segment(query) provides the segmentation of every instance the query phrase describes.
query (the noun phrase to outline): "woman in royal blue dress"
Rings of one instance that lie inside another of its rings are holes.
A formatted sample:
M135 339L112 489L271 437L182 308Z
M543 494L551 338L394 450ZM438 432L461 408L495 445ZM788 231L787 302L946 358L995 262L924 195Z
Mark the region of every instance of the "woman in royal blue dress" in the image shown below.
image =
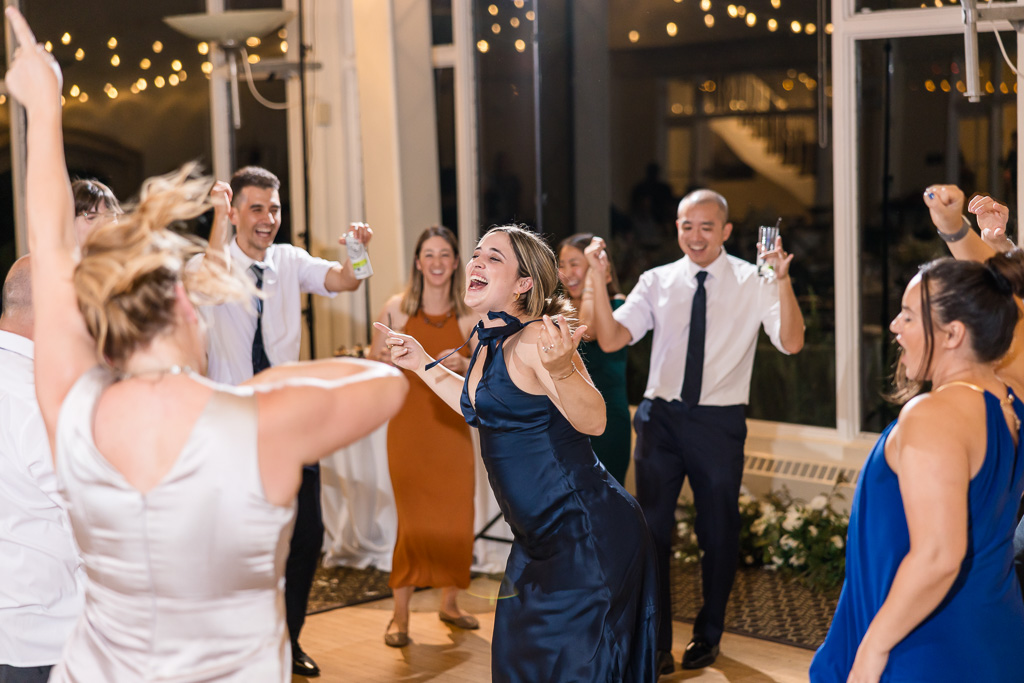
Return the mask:
M573 310L557 292L557 262L551 249L534 233L515 226L492 228L479 242L468 265L465 303L483 319L474 330L479 340L465 379L432 360L414 338L383 327L396 365L416 372L446 403L479 428L482 455L493 491L515 537L496 609L492 651L492 680L513 682L646 682L655 680L656 572L649 534L637 503L596 460L587 435L602 433L606 422L603 398L594 387L576 349L585 327L571 331L567 318Z
M1017 373L999 364L1010 348L1020 313L1014 295L1024 294L1024 252L994 255L968 227L961 230L963 195L957 188L940 186L927 189L925 199L941 235L957 256L986 261L941 259L925 265L905 289L901 312L889 325L901 349L894 397L907 400L898 418L883 432L862 470L852 507L847 545L846 579L829 634L810 665L812 682L936 681L997 683L1023 680L1019 654L1024 645L1024 604L1013 571L1011 542L1024 481L1021 420L1024 416ZM920 392L927 381L932 390Z

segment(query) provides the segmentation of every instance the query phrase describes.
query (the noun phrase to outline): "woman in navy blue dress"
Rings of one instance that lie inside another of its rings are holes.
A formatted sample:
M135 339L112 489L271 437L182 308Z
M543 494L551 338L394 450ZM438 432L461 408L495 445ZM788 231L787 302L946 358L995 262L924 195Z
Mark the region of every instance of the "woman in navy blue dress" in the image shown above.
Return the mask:
M482 455L493 491L515 537L497 605L492 650L492 680L535 683L539 681L640 682L655 681L656 579L653 551L644 519L636 502L597 461L586 435L601 433L606 424L603 398L594 387L576 349L585 327L572 331L565 317L573 312L557 292L557 262L550 248L535 233L508 225L490 230L480 241L467 267L466 304L483 319L473 331L480 338L465 379L432 361L414 338L384 328L394 364L414 371L454 409L480 430Z
M984 261L941 259L925 265L905 290L901 311L890 326L901 349L896 398L909 399L896 421L885 430L864 465L852 506L847 548L847 578L828 636L812 662L810 674L814 682L937 681L1011 682L1023 680L1019 654L1024 645L1024 604L1013 572L1012 541L1018 504L1024 487L1024 449L1021 445L1024 410L1020 400L1020 355L1007 366L1001 364L1011 346L1019 316L1015 295L1024 294L1024 252L994 256L973 231L960 229L963 194L953 187L932 187L925 196L939 230L959 258L988 258ZM931 382L931 392L920 393L924 382Z

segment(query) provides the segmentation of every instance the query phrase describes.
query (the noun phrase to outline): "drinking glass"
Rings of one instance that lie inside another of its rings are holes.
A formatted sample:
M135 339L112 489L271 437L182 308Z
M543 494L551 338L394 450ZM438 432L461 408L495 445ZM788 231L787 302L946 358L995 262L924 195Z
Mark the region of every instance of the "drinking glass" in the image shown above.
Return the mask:
M758 251L756 264L758 268L759 275L769 279L774 278L774 269L772 265L764 260L763 254L774 249L776 240L779 235L779 226L760 226L758 233Z

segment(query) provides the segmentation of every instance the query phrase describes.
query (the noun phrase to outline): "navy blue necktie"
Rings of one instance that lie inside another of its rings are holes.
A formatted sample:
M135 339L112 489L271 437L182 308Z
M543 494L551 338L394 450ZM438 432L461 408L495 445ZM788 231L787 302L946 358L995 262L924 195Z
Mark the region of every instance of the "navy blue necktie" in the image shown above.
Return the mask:
M682 399L690 408L698 405L700 399L704 359L704 353L706 330L706 293L704 282L707 276L707 271L701 271L696 274L697 285L692 304L688 346L686 358L682 391Z
M256 328L252 344L252 363L254 375L270 367L271 364L265 352L262 331L262 321L263 299L258 296L256 300L257 316L257 321ZM255 282L257 289L262 290L263 282L263 267L255 263L250 267L255 275Z

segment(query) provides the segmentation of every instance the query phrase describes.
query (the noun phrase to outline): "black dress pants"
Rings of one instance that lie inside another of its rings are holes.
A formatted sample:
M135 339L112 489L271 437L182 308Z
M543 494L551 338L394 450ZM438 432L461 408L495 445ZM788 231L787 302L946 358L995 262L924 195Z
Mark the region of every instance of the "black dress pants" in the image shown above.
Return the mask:
M703 557L701 561L703 604L694 624L694 636L701 636L714 646L721 640L726 607L738 564L740 521L738 500L743 470L744 446L746 436L745 405L687 407L684 402L645 399L638 408L634 421L637 437L635 456L637 499L643 511L654 541L659 575L659 609L658 650L670 651L672 646L672 619L669 568L677 502L685 479L689 478L696 509L696 534Z
M305 619L308 600L314 575L319 561L323 540L324 530L321 513L320 492L320 471L318 464L304 467L302 482L298 496L296 518L285 570L285 599L287 627L293 644L297 644Z

